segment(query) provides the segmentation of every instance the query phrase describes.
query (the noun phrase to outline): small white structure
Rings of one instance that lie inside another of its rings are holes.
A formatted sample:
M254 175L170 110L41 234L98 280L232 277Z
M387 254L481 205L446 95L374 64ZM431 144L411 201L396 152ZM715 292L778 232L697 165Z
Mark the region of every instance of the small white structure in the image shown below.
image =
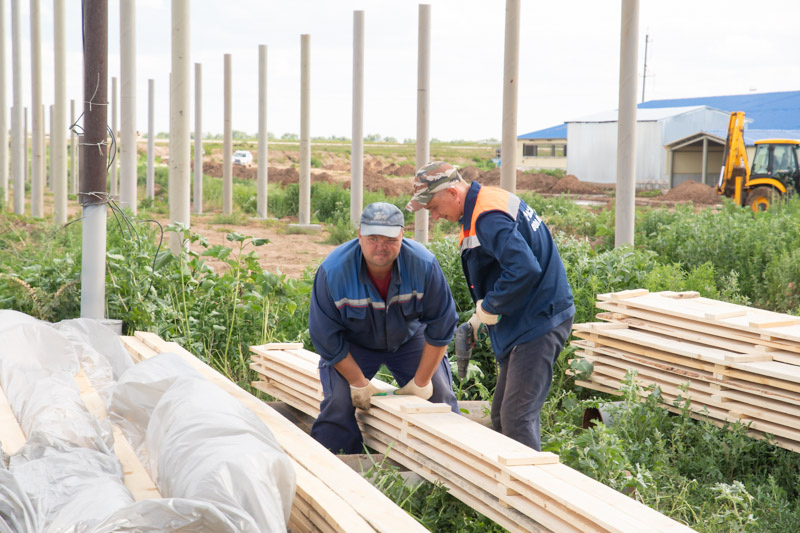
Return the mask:
M668 189L683 180L674 183L671 166L673 157L670 145L701 132L723 132L727 130L730 113L706 106L694 106L648 109L637 109L636 170L636 188L653 189ZM583 181L599 183L616 183L617 110L567 122L567 143L569 150L566 173L573 174ZM677 144L673 149L681 148Z

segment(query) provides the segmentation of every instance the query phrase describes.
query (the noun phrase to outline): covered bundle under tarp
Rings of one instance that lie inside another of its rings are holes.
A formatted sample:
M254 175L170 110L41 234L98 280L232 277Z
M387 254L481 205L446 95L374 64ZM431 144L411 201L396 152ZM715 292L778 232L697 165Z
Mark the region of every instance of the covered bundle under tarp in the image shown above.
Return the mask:
M0 532L23 532L198 531L245 532L285 531L294 498L295 482L293 467L269 429L253 413L201 377L178 358L165 353L144 365L134 365L118 336L96 320L80 319L50 324L13 311L0 311L0 404L10 408L0 433L2 464L0 468ZM135 462L142 475L152 487L149 492L130 490L131 462ZM131 449L123 461L120 453Z

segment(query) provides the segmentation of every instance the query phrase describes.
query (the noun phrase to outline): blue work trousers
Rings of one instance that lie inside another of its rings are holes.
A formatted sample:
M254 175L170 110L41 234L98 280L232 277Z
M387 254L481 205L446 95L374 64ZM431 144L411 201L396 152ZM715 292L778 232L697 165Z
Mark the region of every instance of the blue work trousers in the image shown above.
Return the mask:
M551 386L554 365L559 356L570 333L573 321L572 317L545 334L531 341L515 346L511 351L505 365L501 366L492 403L491 416L493 428L499 432L538 451L541 449L540 412Z
M363 453L362 435L355 419L355 409L351 400L349 382L332 366L325 366L321 364L319 369L324 396L320 406L320 414L312 426L311 436L334 453ZM350 353L353 357L367 379L372 379L384 363L401 387L413 379L419 364L425 343L424 328L420 328L418 333L393 353L369 350L354 344L350 344ZM436 403L447 403L455 413L459 413L457 402L452 387L452 378L448 358L444 356L432 379L433 394L429 401Z

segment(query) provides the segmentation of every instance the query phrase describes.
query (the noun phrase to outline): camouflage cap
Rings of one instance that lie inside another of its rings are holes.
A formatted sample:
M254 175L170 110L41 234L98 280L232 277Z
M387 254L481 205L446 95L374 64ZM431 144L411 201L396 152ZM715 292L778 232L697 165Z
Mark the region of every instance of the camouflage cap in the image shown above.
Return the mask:
M360 221L360 233L362 236L373 235L382 235L388 237L396 237L402 235L405 222L403 214L398 207L393 204L385 202L376 202L368 205L363 210Z
M435 193L453 186L454 184L463 180L457 169L448 163L441 161L434 161L424 166L417 171L413 184L413 194L411 199L405 209L413 212L425 207L431 200Z

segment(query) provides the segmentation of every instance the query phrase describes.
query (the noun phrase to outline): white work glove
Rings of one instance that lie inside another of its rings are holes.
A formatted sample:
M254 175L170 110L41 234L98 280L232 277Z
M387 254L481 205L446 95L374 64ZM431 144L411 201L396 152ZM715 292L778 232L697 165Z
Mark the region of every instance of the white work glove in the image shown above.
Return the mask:
M380 392L370 381L365 387L358 387L350 385L351 400L353 405L358 408L368 411L371 406L371 396L379 392Z
M426 386L422 387L418 386L413 378L405 385L395 391L395 395L415 395L426 400L432 396L433 392L433 387L430 381Z
M480 322L489 325L494 325L498 323L500 316L498 315L489 313L485 311L482 306L483 299L476 301L476 306L475 315Z

